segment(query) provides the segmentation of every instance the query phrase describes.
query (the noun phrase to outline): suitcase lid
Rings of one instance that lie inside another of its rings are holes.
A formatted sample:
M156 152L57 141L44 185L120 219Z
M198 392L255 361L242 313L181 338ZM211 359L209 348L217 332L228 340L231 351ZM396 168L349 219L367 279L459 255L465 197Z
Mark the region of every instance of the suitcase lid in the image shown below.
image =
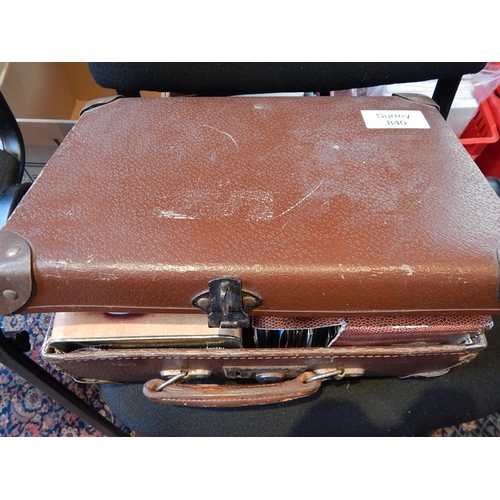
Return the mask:
M26 240L31 250L31 295L24 305L12 307L12 296L1 299L7 312L52 311L190 312L219 307L223 314L242 307L244 314L311 316L320 315L421 314L489 314L499 311L497 250L500 239L500 200L435 107L402 97L246 97L211 98L181 97L173 98L123 98L85 111L8 221L0 235L16 235ZM209 292L209 281L232 277L222 282Z

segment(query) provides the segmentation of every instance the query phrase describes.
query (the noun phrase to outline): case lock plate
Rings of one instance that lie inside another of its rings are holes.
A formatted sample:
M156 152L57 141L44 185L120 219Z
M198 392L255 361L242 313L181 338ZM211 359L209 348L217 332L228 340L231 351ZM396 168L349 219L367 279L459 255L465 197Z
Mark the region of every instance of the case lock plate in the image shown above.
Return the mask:
M259 297L249 292L243 291L240 280L232 278L220 278L209 281L209 291L196 296L191 303L206 312L208 316L208 326L215 328L250 328L250 319L249 314L252 309L261 305L262 301Z

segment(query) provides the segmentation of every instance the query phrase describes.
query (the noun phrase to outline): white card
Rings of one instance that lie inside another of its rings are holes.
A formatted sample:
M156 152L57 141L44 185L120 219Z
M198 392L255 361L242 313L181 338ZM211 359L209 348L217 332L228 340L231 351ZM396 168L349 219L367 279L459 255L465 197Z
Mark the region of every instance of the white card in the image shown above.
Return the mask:
M391 129L395 128L412 129L428 129L430 127L422 112L418 110L361 110L362 115L365 122L366 127L372 129Z

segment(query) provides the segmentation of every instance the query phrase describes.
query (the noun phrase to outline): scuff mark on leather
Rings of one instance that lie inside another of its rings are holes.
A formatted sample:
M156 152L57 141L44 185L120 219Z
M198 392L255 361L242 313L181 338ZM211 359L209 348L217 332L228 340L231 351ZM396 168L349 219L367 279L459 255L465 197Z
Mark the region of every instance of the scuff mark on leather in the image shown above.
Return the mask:
M237 149L239 149L239 145L238 144L231 134L230 134L215 127L208 125L203 125L203 127L206 127L225 135L225 136L229 137L232 142L233 142Z
M159 217L162 218L177 219L190 220L194 220L196 217L184 214L180 214L173 211L169 211L161 210L159 212Z
M405 272L408 276L412 276L414 273L414 271L409 265L405 264L403 265L402 265L400 269Z
M305 201L309 198L320 188L324 181L323 178L320 183L311 191L305 196L296 203L274 218L278 218L288 213L292 210L294 209Z

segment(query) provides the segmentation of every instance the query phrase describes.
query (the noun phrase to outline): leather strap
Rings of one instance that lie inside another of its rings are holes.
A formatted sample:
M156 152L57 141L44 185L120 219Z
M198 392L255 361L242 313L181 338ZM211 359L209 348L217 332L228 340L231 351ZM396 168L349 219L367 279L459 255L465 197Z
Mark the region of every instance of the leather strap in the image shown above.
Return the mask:
M175 405L202 407L237 407L277 403L306 397L315 393L321 387L321 380L316 380L306 383L305 380L314 376L314 372L306 372L294 379L279 383L250 385L243 384L239 385L220 384L172 384L159 391L155 390L166 381L159 379L154 379L145 383L143 387L143 394L150 400L154 402Z

